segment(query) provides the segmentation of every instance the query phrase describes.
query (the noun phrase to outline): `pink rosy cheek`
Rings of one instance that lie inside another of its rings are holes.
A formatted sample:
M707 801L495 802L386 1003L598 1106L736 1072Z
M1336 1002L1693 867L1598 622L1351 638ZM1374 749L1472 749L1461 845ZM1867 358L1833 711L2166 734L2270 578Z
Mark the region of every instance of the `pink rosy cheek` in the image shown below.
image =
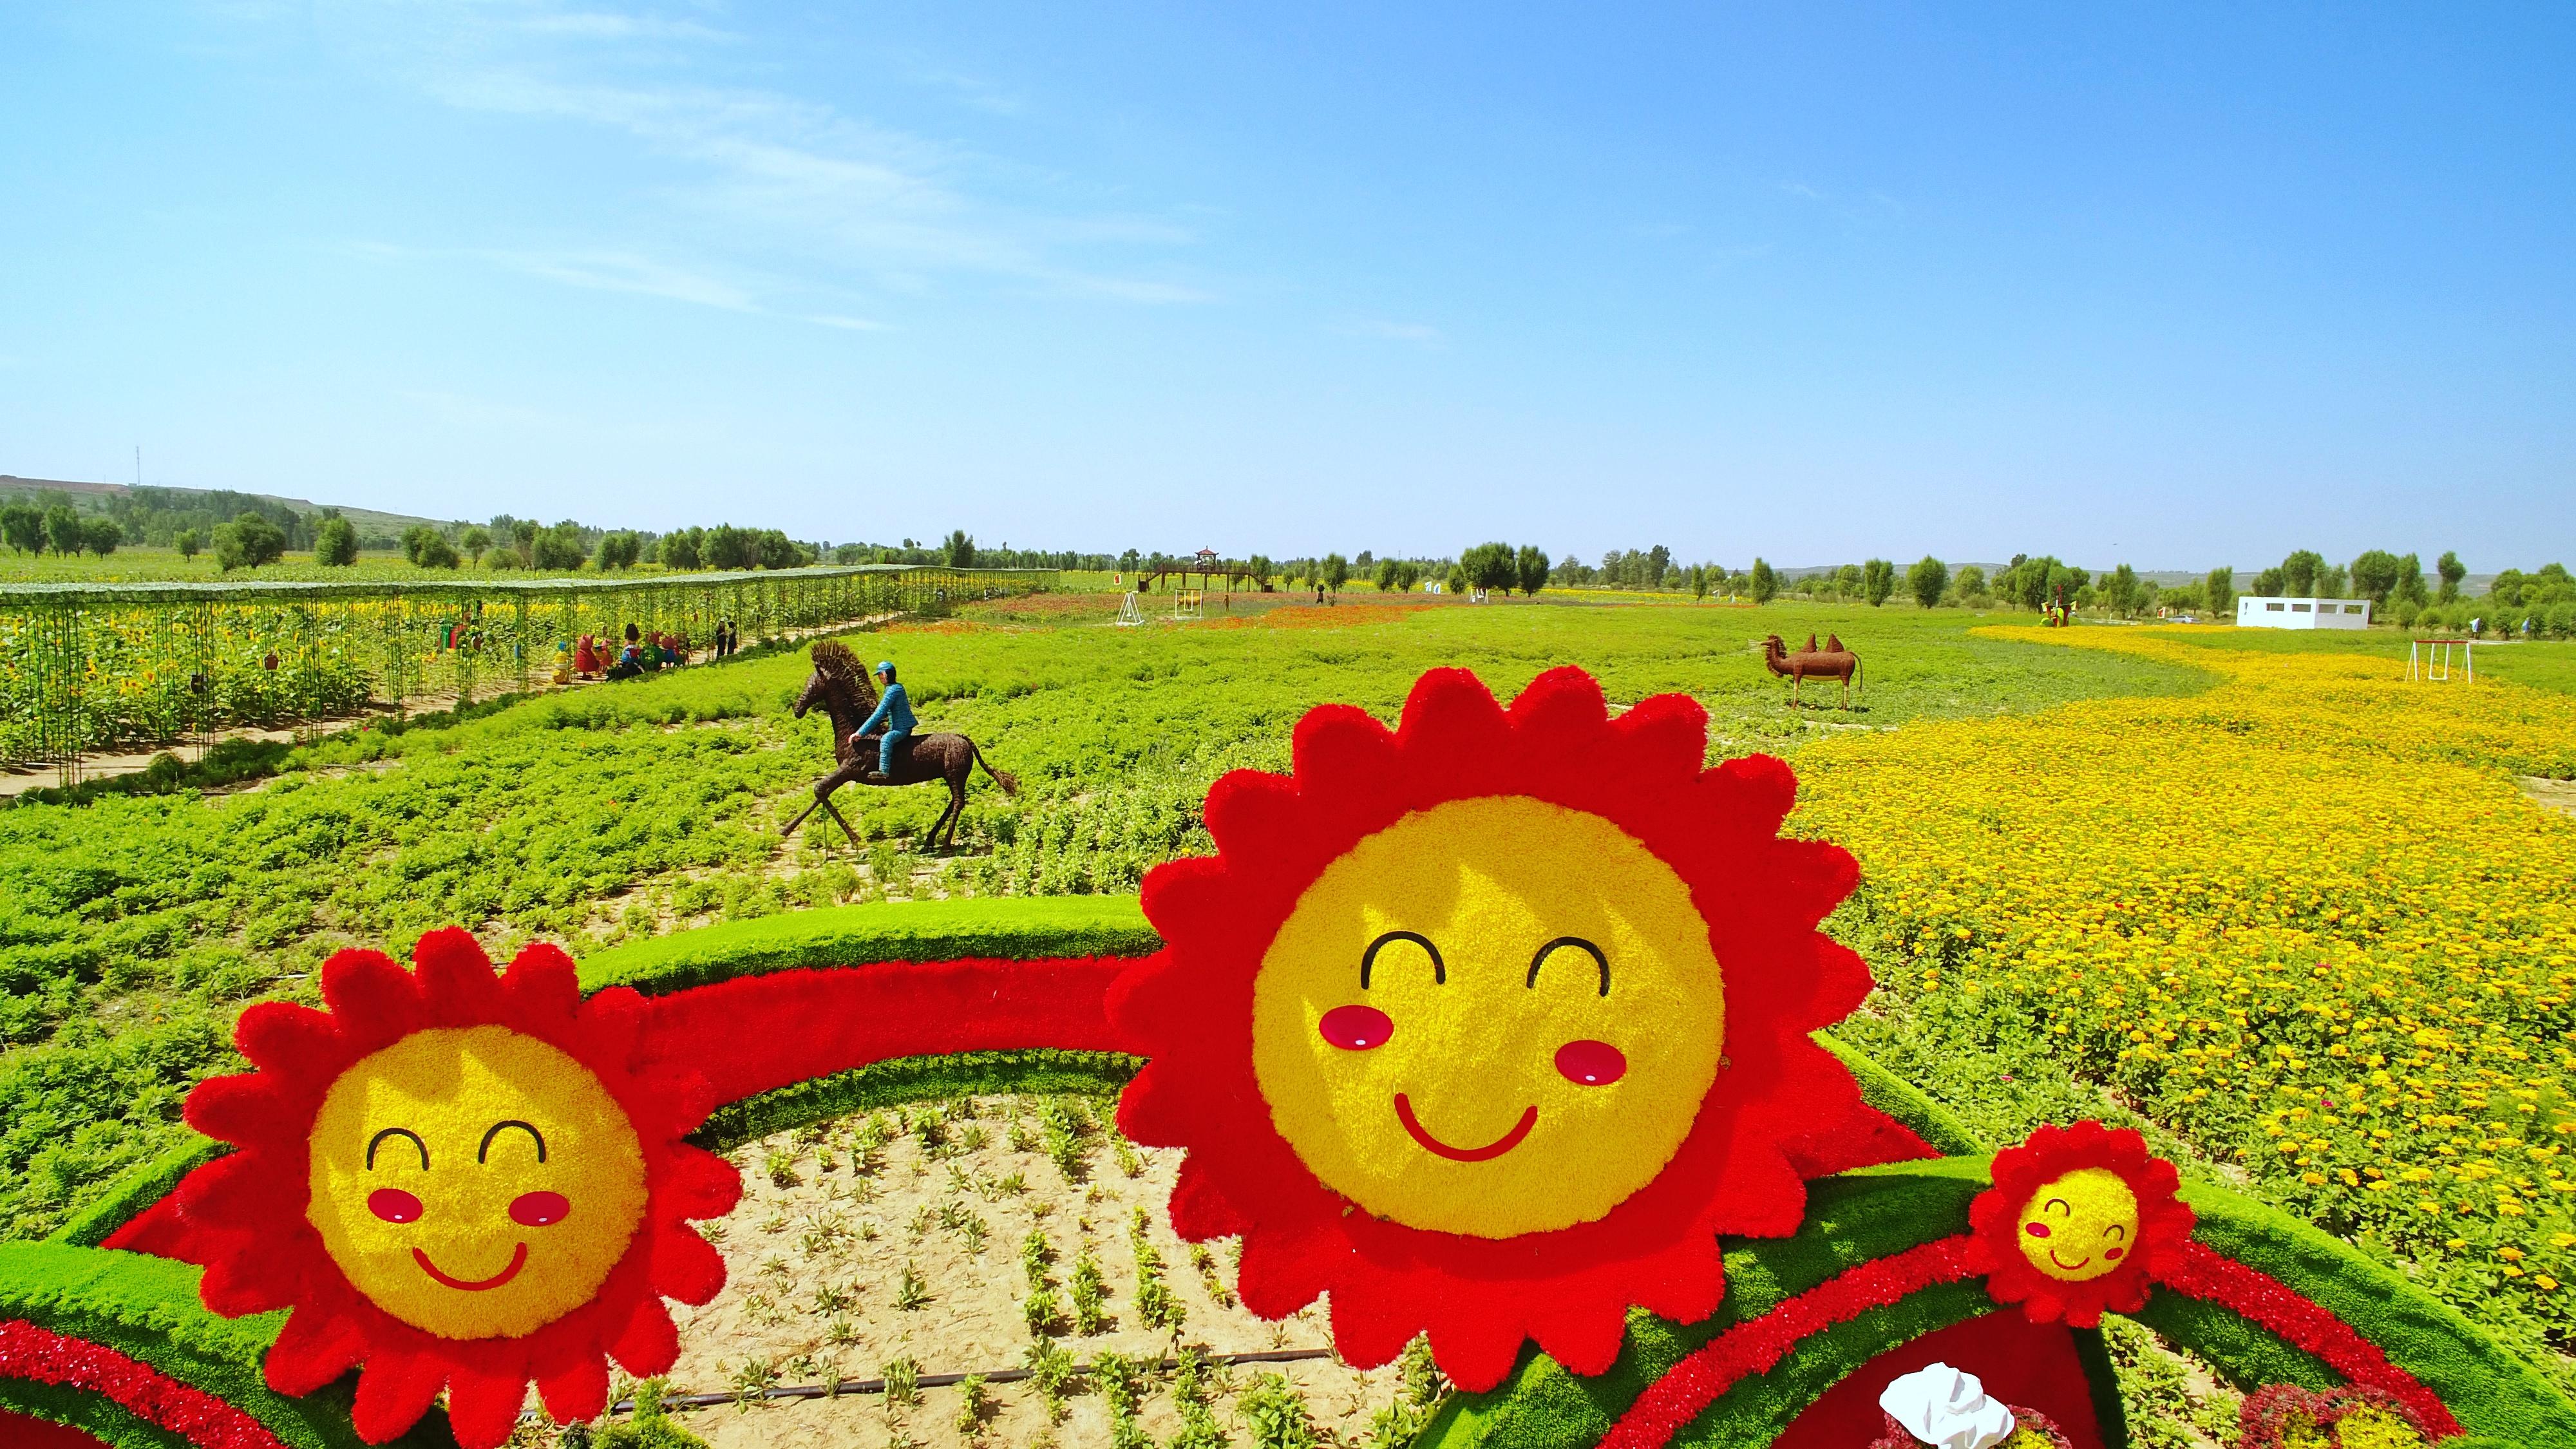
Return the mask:
M2033 1238L2045 1239L2051 1237L2051 1230L2045 1223L2033 1222L2026 1225L2024 1231Z
M514 1221L525 1226L546 1226L561 1221L568 1215L570 1204L564 1195L549 1191L538 1191L521 1195L512 1202L509 1213Z
M1344 1050L1368 1050L1384 1044L1392 1034L1392 1021L1384 1012L1368 1006L1354 1004L1334 1008L1324 1014L1318 1024L1319 1033L1331 1045Z
M405 1224L416 1221L422 1217L424 1211L423 1204L414 1194L398 1189L386 1188L373 1191L366 1200L368 1208L375 1216L390 1223Z
M1607 1085L1620 1079L1627 1068L1624 1055L1607 1043L1590 1040L1576 1040L1558 1048L1554 1059L1556 1068L1567 1080L1578 1085Z

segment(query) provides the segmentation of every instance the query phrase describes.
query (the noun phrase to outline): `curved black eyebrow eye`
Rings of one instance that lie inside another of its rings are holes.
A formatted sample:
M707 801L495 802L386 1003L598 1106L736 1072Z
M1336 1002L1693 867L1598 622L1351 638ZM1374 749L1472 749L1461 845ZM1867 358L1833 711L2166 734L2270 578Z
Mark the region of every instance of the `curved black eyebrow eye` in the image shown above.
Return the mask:
M397 1137L408 1139L418 1152L422 1168L426 1171L430 1166L430 1155L424 1142L417 1134L405 1128L391 1127L380 1131L371 1138L367 1148L365 1162L368 1170L372 1170L378 1149L387 1139Z
M2052 1198L2043 1205L2043 1213L2053 1209L2070 1216L2072 1211L2071 1207L2064 1199Z
M2125 1239L2127 1230L2124 1225L2114 1224L2105 1229L2107 1234L2116 1235L2120 1238Z
M536 1144L538 1162L546 1162L547 1148L541 1133L532 1124L516 1120L505 1120L494 1124L484 1135L477 1154L477 1163L487 1163L489 1151L495 1138L505 1129L516 1128L526 1132Z
M1390 944L1399 941L1409 941L1418 945L1429 955L1435 971L1435 984L1445 984L1445 963L1437 947L1426 937L1415 932L1398 930L1384 933L1371 942L1364 953L1360 969L1360 984L1363 989L1368 989L1374 962L1381 950Z
M1605 956L1598 946L1584 938L1567 936L1554 939L1541 946L1534 955L1528 970L1525 987L1533 987L1541 965L1554 952L1562 948L1578 948L1590 955L1597 966L1599 983L1598 994L1605 998L1610 992L1610 968Z

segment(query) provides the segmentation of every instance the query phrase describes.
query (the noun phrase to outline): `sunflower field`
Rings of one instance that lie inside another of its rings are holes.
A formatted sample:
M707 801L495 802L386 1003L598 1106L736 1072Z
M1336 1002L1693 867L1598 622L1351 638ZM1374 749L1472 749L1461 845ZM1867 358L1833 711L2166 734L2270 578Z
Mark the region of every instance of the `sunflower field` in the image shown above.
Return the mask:
M2576 1098L2576 821L2526 800L2511 775L2576 776L2576 713L2564 696L2507 683L2407 684L2382 658L2197 649L2144 630L1978 630L2190 664L2222 676L2206 694L2088 701L2025 717L1944 722L1826 741L1802 753L1800 829L1843 842L1861 858L1865 884L1848 913L1920 1058L2021 1062L2025 1074L2094 1083L2190 1157L2386 1257L2527 1348L2564 1347L2576 1330Z

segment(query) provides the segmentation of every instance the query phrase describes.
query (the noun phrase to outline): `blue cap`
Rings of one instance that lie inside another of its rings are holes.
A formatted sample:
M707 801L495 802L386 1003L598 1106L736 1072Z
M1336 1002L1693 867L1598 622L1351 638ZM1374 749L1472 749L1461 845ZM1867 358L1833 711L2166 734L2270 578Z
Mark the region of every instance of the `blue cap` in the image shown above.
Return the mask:
M890 674L895 672L895 665L890 661L880 661L875 668L875 672L881 674Z

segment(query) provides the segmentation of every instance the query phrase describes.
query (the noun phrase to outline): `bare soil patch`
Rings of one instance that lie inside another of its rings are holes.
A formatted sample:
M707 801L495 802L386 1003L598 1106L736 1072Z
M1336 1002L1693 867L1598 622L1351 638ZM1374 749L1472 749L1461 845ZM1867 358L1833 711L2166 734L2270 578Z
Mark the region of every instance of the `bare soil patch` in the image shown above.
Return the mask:
M1275 1324L1254 1317L1234 1300L1232 1244L1185 1245L1172 1234L1165 1211L1180 1153L1132 1146L1114 1133L1105 1101L1000 1097L874 1113L772 1136L734 1151L747 1185L743 1203L710 1231L730 1268L727 1289L704 1309L678 1309L683 1353L669 1380L672 1395L874 1379L907 1361L919 1375L1025 1369L1035 1337L1029 1323L1031 1235L1047 1245L1039 1265L1055 1307L1043 1324L1047 1337L1084 1367L1105 1351L1156 1362L1192 1348L1206 1355L1331 1347L1322 1304ZM900 1445L1110 1445L1110 1412L1098 1385L1077 1377L1053 1406L1033 1382L993 1385L990 1410L975 1436L961 1430L958 1387L923 1388L910 1406L878 1394L691 1409L684 1423L717 1449L835 1449ZM1397 1366L1362 1372L1329 1358L1210 1370L1207 1408L1238 1442L1245 1442L1238 1401L1266 1372L1284 1375L1320 1428L1349 1444L1367 1443L1372 1416L1404 1392ZM1171 1371L1148 1376L1136 1427L1166 1443L1184 1426ZM1164 1327L1149 1322L1138 1291L1148 1274L1169 1292ZM1101 1317L1082 1322L1075 1283L1091 1268L1099 1275Z

